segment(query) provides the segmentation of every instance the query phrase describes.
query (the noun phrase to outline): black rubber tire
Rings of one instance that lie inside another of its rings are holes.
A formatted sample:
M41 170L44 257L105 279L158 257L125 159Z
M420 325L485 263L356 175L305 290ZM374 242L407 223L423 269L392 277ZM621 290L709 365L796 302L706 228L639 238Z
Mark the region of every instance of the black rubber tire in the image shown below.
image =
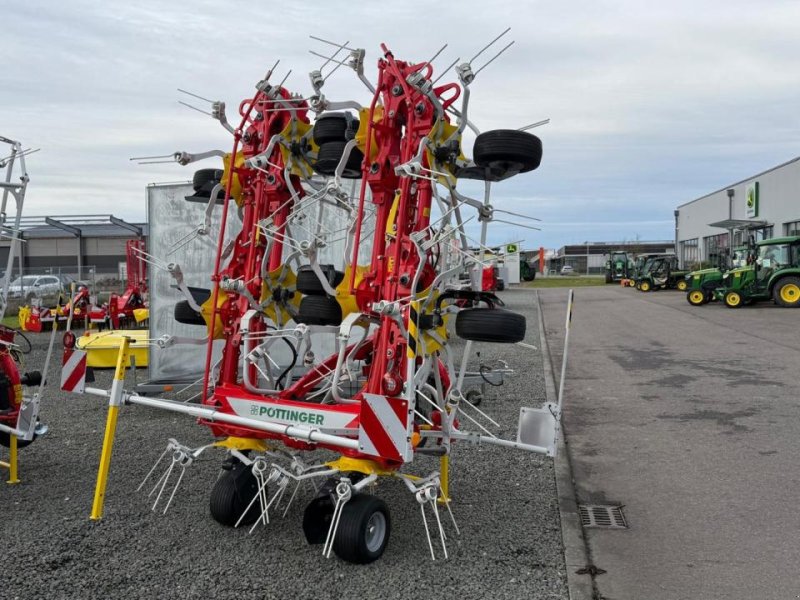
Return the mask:
M192 181L193 189L197 192L203 191L207 184L211 184L206 191L210 191L217 183L220 183L223 175L223 170L217 169L200 169L194 173Z
M224 472L216 481L210 495L209 505L212 518L219 523L226 526L234 526L258 491L258 481L252 472L251 468L236 460L230 470ZM247 525L254 523L260 515L260 504L256 500L247 512L240 524Z
M10 434L7 432L0 432L0 446L7 448L11 447L10 446ZM33 443L36 439L36 435L34 435L33 439L25 441L18 439L17 446L19 450Z
M320 146L330 142L339 142L346 141L353 138L359 126L359 121L353 117L349 117L346 113L326 113L317 118L314 123L312 135L315 143Z
M776 304L783 307L790 308L800 307L800 297L792 301L785 301L781 295L781 289L788 285L800 287L800 278L790 276L781 278L775 285L773 289L773 298Z
M484 132L477 136L473 149L473 158L476 165L487 168L496 169L507 172L522 173L534 170L540 165L542 156L542 144L539 138L527 132L515 130L505 130L501 129Z
M308 295L303 297L299 305L298 314L295 318L295 322L311 325L340 325L343 317L341 307L334 297L328 296Z
M310 544L322 544L326 539L333 513L334 505L329 493L325 494L312 500L306 507L304 513L302 526L306 541Z
M687 301L690 305L695 306L701 306L707 303L708 294L701 290L694 289L687 291L686 296ZM699 294L699 300L696 300L698 297Z
M357 493L343 506L338 529L333 544L333 549L337 556L345 561L356 564L368 564L380 558L384 552L388 543L391 530L391 522L388 508L382 499L368 494ZM383 534L379 539L379 543L373 547L368 546L368 527L372 518L380 519L383 523Z
M456 314L456 334L463 339L480 342L507 343L516 343L524 340L526 329L526 320L524 316L504 309L474 308L462 310Z
M342 157L346 143L345 141L337 142L335 141L326 143L320 146L318 153L317 159L313 165L313 169L320 174L327 176L333 176ZM362 173L361 169L364 158L363 153L355 146L350 154L342 175L343 179L356 179L361 177Z
M176 303L174 307L174 319L179 323L191 325L207 325L202 315L194 310L189 304L188 300L183 300Z
M296 287L297 291L305 295L326 295L327 293L323 287L318 277L309 265L303 265L298 270L296 282ZM343 273L334 269L333 265L320 265L320 268L334 289L341 283L344 277Z
M613 279L611 275L607 273L605 276L605 283L608 284L613 282Z

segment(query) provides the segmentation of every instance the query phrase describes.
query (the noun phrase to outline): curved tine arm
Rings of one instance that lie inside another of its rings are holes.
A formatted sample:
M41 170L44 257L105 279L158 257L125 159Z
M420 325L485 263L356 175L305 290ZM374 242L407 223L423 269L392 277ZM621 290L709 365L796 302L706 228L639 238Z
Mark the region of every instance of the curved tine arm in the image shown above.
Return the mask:
M483 209L485 205L482 201L460 194L454 187L450 189L451 195L457 202L466 204L475 208L479 210L479 211Z
M327 101L325 104L325 108L328 110L341 110L352 109L358 111L362 110L364 108L361 104L356 101L350 100L346 101Z
M372 83L367 78L364 73L364 69L365 49L361 48L358 48L351 51L350 56L350 61L348 64L356 73L358 77L374 96L376 89Z
M190 153L183 151L177 151L172 155L175 162L183 166L208 158L215 157L226 157L226 152L219 150L211 150L206 152L196 153Z
M199 313L202 311L201 307L196 302L184 280L180 265L176 263L171 263L167 265L167 269L170 274L175 280L178 288L184 296L191 308Z
M224 189L221 183L217 183L214 187L211 192L209 200L205 210L204 222L202 227L202 231L198 231L202 235L207 235L211 228L211 223L213 215L213 211L220 194Z
M353 328L356 325L364 326L364 324L359 322L365 317L362 313L352 313L345 317L340 326L338 336L340 347L337 362L332 373L332 380L331 392L332 396L337 403L354 403L355 401L348 399L342 398L338 387L338 383L340 379L347 349L347 345Z
M315 244L312 244L308 251L308 256L311 268L319 280L323 288L327 294L335 298L338 295L336 291L330 284L328 280L323 273L319 265L317 255L317 249Z
M225 102L219 101L212 102L212 118L220 122L220 123L229 133L234 134L235 132L234 128L229 123L227 119Z
M279 134L274 134L271 138L265 151L246 160L244 164L250 168L263 168L270 164L269 159L273 152L276 143L285 142L285 139Z
M481 132L479 128L471 122L468 118L464 117L464 121L467 125L476 135L480 135ZM462 118L462 112L452 106L451 106L446 110L460 119Z
M177 336L166 334L158 338L155 342L159 348L167 348L176 345L206 345L208 342L208 336L201 338L193 338L182 336Z
M337 188L341 188L341 177L349 159L353 149L357 146L357 141L354 139L348 141L344 147L342 156L335 170L334 181Z

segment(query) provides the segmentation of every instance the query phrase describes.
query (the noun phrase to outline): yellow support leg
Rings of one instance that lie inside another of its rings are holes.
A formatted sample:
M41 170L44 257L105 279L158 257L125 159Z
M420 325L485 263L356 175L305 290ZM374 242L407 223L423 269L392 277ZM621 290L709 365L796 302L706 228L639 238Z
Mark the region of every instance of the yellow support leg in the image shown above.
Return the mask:
M13 433L10 437L10 456L8 465L9 471L9 478L7 481L8 484L16 484L20 483L18 476L18 439Z
M440 457L440 483L442 494L438 499L439 504L445 504L450 502L449 485L449 454L446 454Z
M130 338L124 337L120 346L115 373L110 395L109 408L95 491L91 515L91 520L100 520L103 515L104 500L113 448L114 439L119 411L122 401L124 380L130 342Z

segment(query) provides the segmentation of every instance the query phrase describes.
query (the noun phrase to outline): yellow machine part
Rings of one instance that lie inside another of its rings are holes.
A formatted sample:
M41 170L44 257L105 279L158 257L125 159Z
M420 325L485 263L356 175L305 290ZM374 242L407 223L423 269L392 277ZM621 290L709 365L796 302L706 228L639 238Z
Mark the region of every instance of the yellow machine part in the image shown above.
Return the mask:
M359 128L355 135L355 139L357 143L357 147L364 153L366 153L367 130L369 118L369 108L362 108L359 112ZM378 151L378 147L373 132L369 158L371 162L376 158ZM373 123L379 123L383 117L383 106L376 105L373 117Z
M408 328L409 336L413 338L417 343L417 349L415 353L410 344L408 350L408 357L413 358L416 356L429 356L435 352L443 349L443 345L432 336L429 329L422 331L421 337L423 344L419 346L420 333L415 323L409 317ZM433 302L431 302L426 310L422 311L420 307L424 306L429 298L429 294L416 301L412 301L410 307L415 311L421 311L421 314L432 315L436 300L440 292L435 291L433 297ZM447 323L450 315L446 314L443 317L443 323L431 331L439 338L445 342L448 338Z
M336 299L342 309L342 314L343 318L352 313L359 312L355 296L354 294L350 294L350 280L353 269L352 264L346 264L344 275L342 282L337 286L336 290L337 294ZM358 286L362 280L369 266L355 266L356 272L355 276L354 287Z
M120 349L124 338L130 338L129 354L135 358L135 363L137 368L148 366L149 356L149 332L145 330L112 330L85 334L77 337L76 344L77 348L87 352L87 366L95 368L112 368L116 366Z
M223 339L223 324L220 318L215 319L214 328L213 333L211 330L211 324L213 313L212 301L213 299L213 293L201 306L201 313L206 323L206 327L213 339ZM228 297L228 295L223 289L218 290L217 309L218 309L224 304Z
M458 127L443 120L439 120L434 125L428 135L428 137L435 146L441 145L457 131ZM455 184L455 174L452 165L444 165L438 164L438 169L443 169L450 173L452 177L451 184ZM428 163L432 168L436 164L434 154L428 149L426 149ZM461 147L461 137L459 134L458 138L460 151L458 159L466 162L466 158ZM448 179L442 175L438 175L437 179L441 184L446 185Z
M326 464L329 468L336 469L342 472L358 472L367 475L374 475L384 476L393 475L394 471L384 469L377 463L368 459L352 458L343 456Z
M238 174L234 173L232 186L232 190L230 190L230 195L234 200L238 206L242 206L242 186ZM230 162L231 154L229 153L223 157L224 166L221 181L223 186L227 186L228 178L231 165ZM235 167L241 167L243 164L245 159L242 153L237 153L234 163Z
M291 119L280 135L291 142L299 143L304 136L312 130L312 125L296 119ZM292 155L289 149L282 145L279 146L285 164L289 164L291 159L292 164L290 173L302 177L308 176L312 171L311 165L305 160ZM313 136L309 135L307 139L309 145L312 152L318 152L319 148L313 140Z
M387 220L385 234L388 236L394 237L396 233L396 228L397 214L399 205L400 197L400 192L398 191L395 195L389 213Z
M272 295L272 290L279 286L283 288L295 289L296 281L296 275L288 265L283 265L268 273L269 286L266 281L262 283L262 291L259 301L263 302ZM273 301L264 309L264 313L275 323L285 323L291 319L291 315L284 307L280 307L280 321L278 318L277 306ZM301 295L297 293L288 302L298 309L301 299Z
M26 331L26 323L31 313L31 309L28 305L20 307L18 315L19 323L21 331Z
M141 323L149 319L149 308L142 308L138 309L134 309L133 313L135 321L138 323Z
M266 452L272 448L262 439L237 437L231 436L216 442L212 446L243 451L248 450L258 452Z

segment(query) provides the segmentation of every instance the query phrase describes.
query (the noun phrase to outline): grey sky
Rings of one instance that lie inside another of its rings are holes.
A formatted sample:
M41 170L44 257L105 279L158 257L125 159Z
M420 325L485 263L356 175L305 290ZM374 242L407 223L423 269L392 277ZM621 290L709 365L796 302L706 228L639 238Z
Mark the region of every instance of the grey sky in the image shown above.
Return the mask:
M177 86L229 104L229 117L274 60L281 58L280 75L293 68L287 86L303 94L309 91L307 73L322 63L307 50L328 50L307 36L313 34L367 49L367 75L373 77L380 42L386 42L400 59L425 60L446 41L450 45L437 61L440 70L458 56L466 58L510 24L516 45L477 77L472 87L471 116L481 129L514 128L548 117L553 123L537 130L545 145L541 169L495 186L494 205L544 219L542 233L500 224L490 227L492 242L525 239L528 247L594 240L671 238L674 206L800 154L799 99L800 5L797 1L613 2L460 2L443 12L440 4L413 2L153 2L119 3L4 0L0 5L0 50L5 61L0 69L0 133L43 150L28 160L32 179L25 214L111 213L131 220L144 218L144 186L150 182L188 179L196 166L136 166L128 157L230 147L230 137L213 121L178 105ZM369 101L366 89L343 67L328 80L325 91L329 98Z

